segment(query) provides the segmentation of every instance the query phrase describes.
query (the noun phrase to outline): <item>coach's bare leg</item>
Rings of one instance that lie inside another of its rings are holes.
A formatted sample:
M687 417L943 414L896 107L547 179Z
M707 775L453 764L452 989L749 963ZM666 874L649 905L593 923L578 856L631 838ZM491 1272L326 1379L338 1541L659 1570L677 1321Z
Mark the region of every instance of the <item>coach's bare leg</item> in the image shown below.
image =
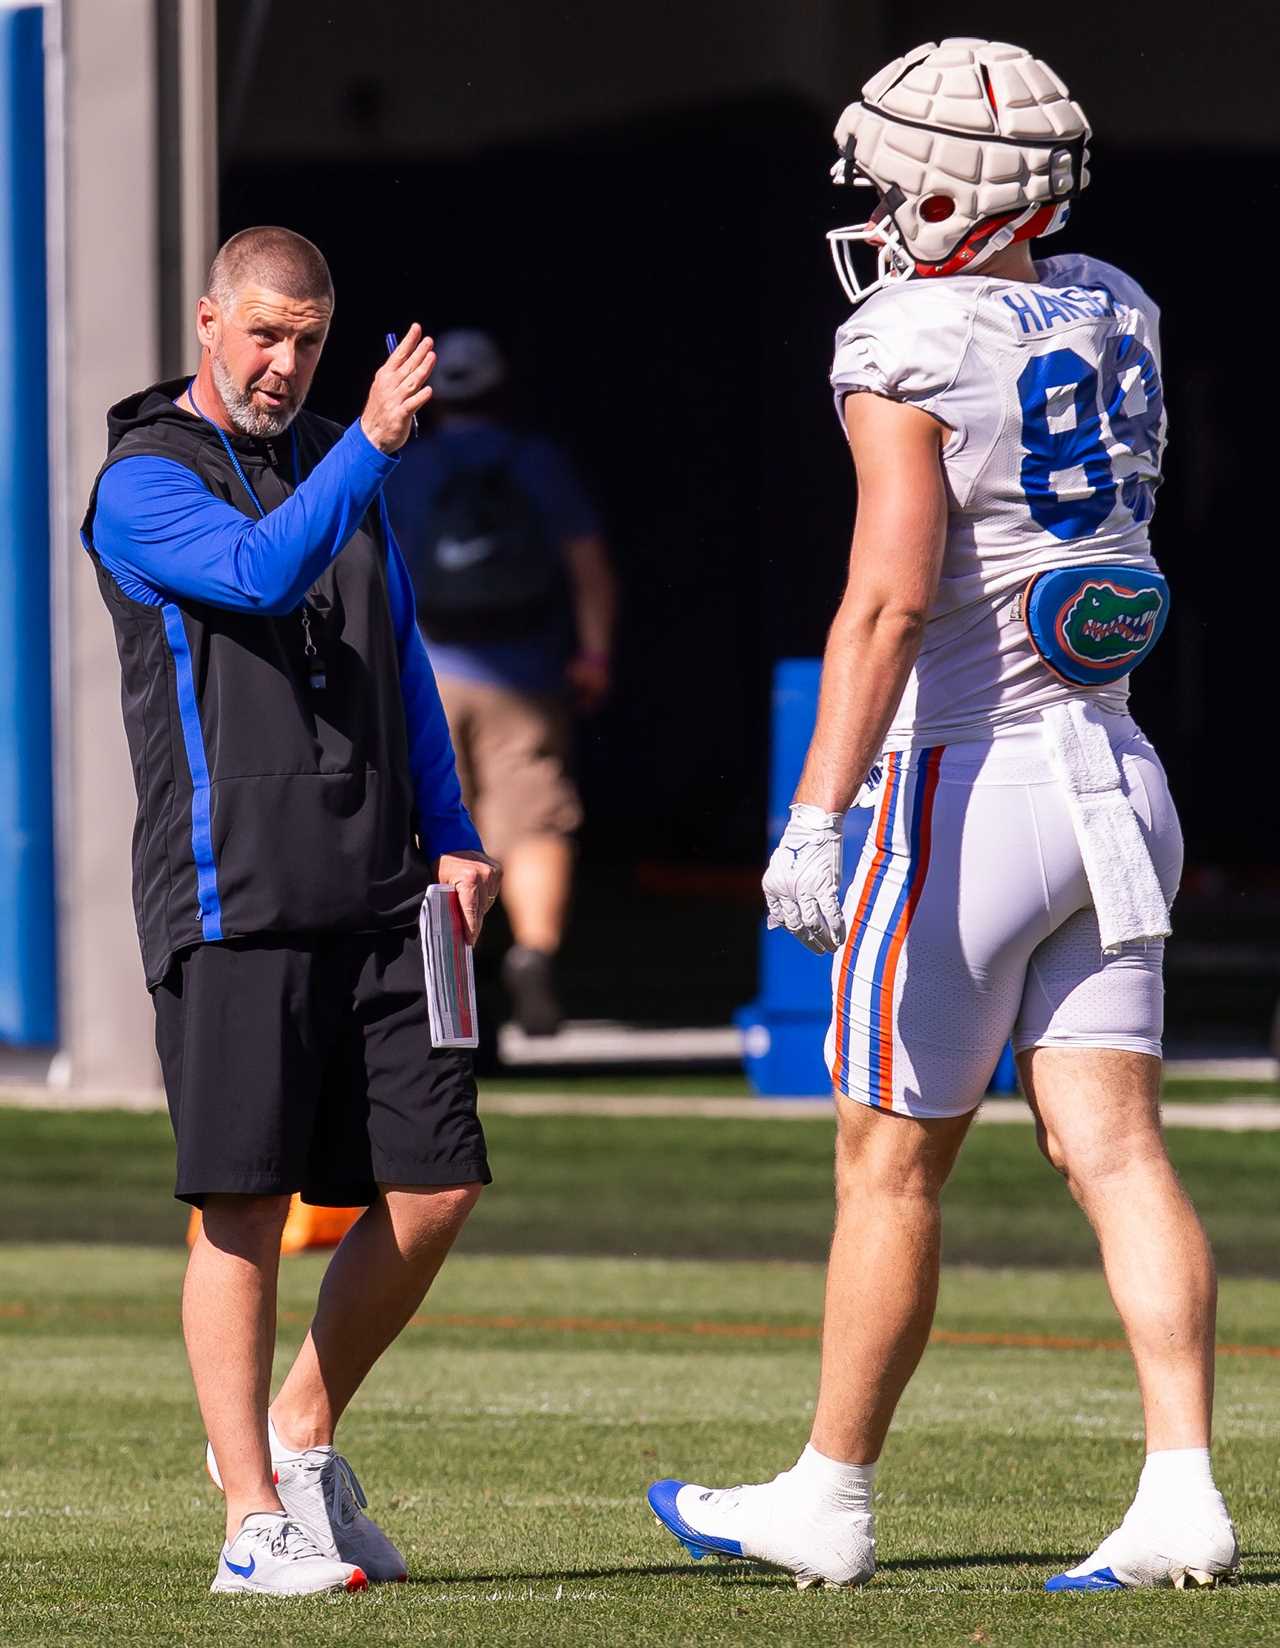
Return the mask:
M444 1187L386 1186L341 1242L325 1274L311 1328L270 1410L281 1441L296 1450L331 1444L338 1421L371 1368L408 1322L427 1292L480 1193L479 1183Z
M289 1205L288 1196L210 1195L205 1199L201 1227L190 1254L182 1300L184 1336L201 1413L225 1489L227 1538L233 1538L246 1514L282 1510L275 1488L267 1441L266 1417L275 1339L280 1240Z
M1040 1147L1065 1179L1098 1236L1107 1281L1132 1349L1143 1406L1147 1452L1209 1447L1213 1393L1216 1278L1211 1250L1197 1215L1168 1158L1159 1117L1160 1060L1147 1055L1108 1050L1036 1048L1018 1058L1023 1084L1037 1117Z
M820 1386L811 1444L830 1459L867 1466L879 1458L896 1405L927 1343L937 1299L940 1241L939 1196L974 1114L951 1119L924 1121L876 1111L859 1103L837 1098L836 1221L827 1277Z

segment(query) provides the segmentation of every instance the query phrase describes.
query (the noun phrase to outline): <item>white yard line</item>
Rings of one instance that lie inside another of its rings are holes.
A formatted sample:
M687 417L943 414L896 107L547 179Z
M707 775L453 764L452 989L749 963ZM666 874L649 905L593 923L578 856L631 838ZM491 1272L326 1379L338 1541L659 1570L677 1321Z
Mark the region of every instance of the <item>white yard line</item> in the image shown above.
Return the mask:
M166 1110L166 1099L162 1090L147 1089L121 1092L110 1090L94 1091L65 1089L54 1086L13 1084L0 1086L0 1107L46 1110L51 1112L110 1111L152 1112Z
M482 1087L481 1113L516 1116L669 1117L805 1120L832 1116L831 1101L820 1098L758 1099L640 1095L496 1094L485 1098ZM1162 1106L1167 1126L1229 1131L1280 1130L1280 1102L1242 1097L1210 1103L1171 1101ZM1026 1125L1032 1118L1024 1101L1013 1098L992 1098L983 1103L978 1118L983 1122Z
M1170 1079L1195 1079L1227 1082L1238 1081L1274 1081L1280 1078L1280 1062L1272 1057L1201 1057L1169 1058L1164 1061L1164 1075Z
M1212 1103L1171 1100L1161 1106L1166 1127L1235 1132L1280 1130L1280 1102L1272 1100L1256 1100L1244 1095L1233 1097L1229 1095ZM979 1120L1005 1123L1030 1121L1030 1111L1021 1099L991 1099L980 1110Z
M481 1083L481 1114L516 1116L570 1116L628 1118L638 1117L807 1120L831 1117L832 1109L829 1099L805 1097L757 1099L732 1096L683 1097L660 1093L627 1095L543 1093L486 1095ZM1167 1126L1236 1132L1280 1130L1280 1101L1252 1099L1241 1093L1212 1103L1169 1100L1162 1108ZM141 1112L165 1110L164 1093L148 1090L127 1093L62 1091L43 1086L0 1088L0 1106L70 1112L108 1110ZM1019 1098L990 1098L983 1104L978 1118L983 1123L1027 1124L1031 1120L1027 1105Z
M499 1050L503 1063L512 1068L582 1063L705 1062L738 1061L742 1055L742 1032L733 1026L649 1027L604 1020L567 1022L553 1037L528 1037L512 1022L499 1028Z
M510 1068L557 1065L662 1062L691 1064L740 1060L743 1050L743 1032L735 1026L650 1027L606 1020L568 1021L554 1036L529 1038L513 1023L504 1024L499 1031L499 1050L504 1063ZM1166 1074L1170 1076L1227 1082L1278 1079L1280 1068L1275 1058L1216 1056L1173 1057L1166 1061Z

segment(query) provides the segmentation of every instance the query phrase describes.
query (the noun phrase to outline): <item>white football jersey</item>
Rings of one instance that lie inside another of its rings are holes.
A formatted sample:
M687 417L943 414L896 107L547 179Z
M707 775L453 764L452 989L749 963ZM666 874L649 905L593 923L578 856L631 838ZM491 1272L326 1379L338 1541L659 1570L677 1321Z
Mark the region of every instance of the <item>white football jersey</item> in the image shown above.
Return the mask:
M919 657L886 743L890 749L985 737L1071 695L1082 695L1122 712L1127 700L1127 679L1103 687L1073 688L1053 676L1030 646L1022 620L1020 595L1033 572L1074 563L1116 563L1154 569L1147 534L1165 439L1157 308L1137 284L1113 266L1077 254L1040 261L1038 284L975 275L905 282L874 293L838 331L831 379L842 424L844 395L865 389L920 407L953 430L942 450L950 513L940 582Z

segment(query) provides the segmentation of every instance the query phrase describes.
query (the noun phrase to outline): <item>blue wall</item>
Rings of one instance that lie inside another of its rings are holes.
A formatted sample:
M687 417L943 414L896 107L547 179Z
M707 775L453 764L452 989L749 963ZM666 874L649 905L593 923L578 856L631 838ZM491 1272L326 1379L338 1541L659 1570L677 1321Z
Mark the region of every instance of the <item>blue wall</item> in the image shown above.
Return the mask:
M44 175L43 10L37 6L0 9L0 1040L34 1045L55 1043L57 1031L51 720Z

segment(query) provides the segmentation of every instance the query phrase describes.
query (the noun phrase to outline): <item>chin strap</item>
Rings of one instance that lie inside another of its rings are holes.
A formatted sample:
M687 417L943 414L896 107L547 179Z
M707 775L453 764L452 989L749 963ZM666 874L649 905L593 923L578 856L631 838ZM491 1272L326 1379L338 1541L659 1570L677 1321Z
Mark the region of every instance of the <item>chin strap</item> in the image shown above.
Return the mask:
M977 267L991 257L1015 243L1040 237L1061 226L1063 207L1059 205L1036 205L1017 212L989 219L977 226L947 260L934 264L916 262L916 275L921 278L944 277Z

